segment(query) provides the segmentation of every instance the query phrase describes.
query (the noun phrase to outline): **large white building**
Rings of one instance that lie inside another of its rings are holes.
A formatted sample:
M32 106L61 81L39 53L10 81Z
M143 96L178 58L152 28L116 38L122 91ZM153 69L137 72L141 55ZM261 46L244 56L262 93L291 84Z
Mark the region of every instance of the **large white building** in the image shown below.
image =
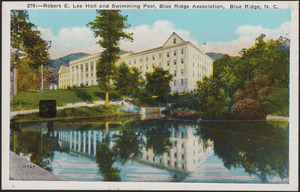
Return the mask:
M151 72L155 66L157 67L161 67L166 70L169 70L170 74L173 74L173 79L171 83L171 93L184 92L189 92L195 90L197 81L202 80L203 77L208 76L213 73L213 60L199 49L199 48L190 42L183 39L175 33L172 33L165 43L160 47L155 48L136 53L129 52L121 55L120 59L117 63L117 65L124 62L130 67L136 67L141 71L143 75L147 72ZM87 85L96 85L96 62L100 54L93 55L74 60L70 62L69 71L67 76L63 71L59 70L59 88L63 89L69 86L82 84ZM69 78L69 80L65 80L64 76ZM62 84L67 81L69 85Z

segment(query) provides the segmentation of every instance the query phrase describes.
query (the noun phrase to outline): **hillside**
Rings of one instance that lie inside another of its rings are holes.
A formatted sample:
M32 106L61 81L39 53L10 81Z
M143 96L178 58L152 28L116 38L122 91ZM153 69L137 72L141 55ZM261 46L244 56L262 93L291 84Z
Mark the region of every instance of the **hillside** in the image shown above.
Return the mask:
M83 53L74 53L70 54L66 56L58 58L59 59L50 60L50 67L52 67L58 69L62 64L66 64L68 65L70 61L76 59L86 56L90 55L91 54Z
M213 59L214 60L221 58L224 54L220 53L210 52L205 54L207 55Z

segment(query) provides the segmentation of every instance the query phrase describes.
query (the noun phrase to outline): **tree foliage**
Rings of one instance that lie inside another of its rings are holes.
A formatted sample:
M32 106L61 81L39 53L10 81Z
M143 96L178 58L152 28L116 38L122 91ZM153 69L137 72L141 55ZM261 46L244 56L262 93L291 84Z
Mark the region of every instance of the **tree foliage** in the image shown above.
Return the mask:
M173 75L168 73L170 72L160 67L155 67L153 72L146 72L146 81L145 88L147 93L152 96L157 96L159 100L166 100L169 94L170 85L171 79L172 81Z
M100 38L97 42L101 47L105 49L102 53L98 61L97 66L97 75L99 84L104 88L106 92L106 97L105 104L108 108L109 102L109 87L110 89L109 83L113 76L115 68L115 64L119 58L120 49L119 46L119 41L123 39L133 40L132 34L124 31L131 26L127 23L127 16L123 16L120 12L120 10L97 10L97 15L93 22L89 22L87 25L93 32L95 38L100 37Z
M220 59L214 61L214 67L213 76L206 78L201 82L197 82L198 98L200 110L206 112L209 117L218 118L233 118L231 117L248 118L245 116L240 116L237 114L243 111L244 115L253 113L256 118L260 118L267 113L288 115L288 97L289 73L289 39L281 38L273 40L264 41L265 35L261 35L256 40L254 45L248 49L243 49L238 57L232 57L225 55ZM278 103L273 102L277 99L281 108L275 107ZM252 103L257 107L246 107Z
M43 65L49 65L50 61L48 51L50 47L50 43L41 38L41 31L37 30L35 25L30 22L28 12L24 10L11 10L11 47L12 51L11 60L12 66L14 69L18 69L22 70L18 76L22 75L20 76L23 78L16 77L22 81L26 81L27 82L18 82L18 84L22 84L26 86L25 84L31 81L35 81L35 76L39 73L41 76L41 72L38 72L38 68ZM21 88L21 91L28 90L25 88ZM32 84L36 86L36 83ZM34 77L32 80L29 79ZM22 66L23 70L20 66ZM29 87L32 85L28 85ZM26 67L29 66L30 68ZM28 79L29 81L25 80Z
M119 93L120 94L124 96L129 96L134 97L138 96L139 92L139 87L141 84L141 78L140 76L141 74L136 67L129 68L125 63L121 63L117 68L115 74L114 80L115 80L116 89Z

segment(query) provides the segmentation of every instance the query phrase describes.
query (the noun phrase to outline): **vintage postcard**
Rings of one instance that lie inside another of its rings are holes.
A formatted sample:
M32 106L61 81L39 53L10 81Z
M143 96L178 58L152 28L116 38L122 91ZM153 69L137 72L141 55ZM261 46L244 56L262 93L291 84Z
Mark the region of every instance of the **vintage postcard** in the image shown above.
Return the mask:
M298 139L299 17L299 1L130 1L58 1L4 2L2 7L2 189L120 190L225 190L294 191L298 189Z

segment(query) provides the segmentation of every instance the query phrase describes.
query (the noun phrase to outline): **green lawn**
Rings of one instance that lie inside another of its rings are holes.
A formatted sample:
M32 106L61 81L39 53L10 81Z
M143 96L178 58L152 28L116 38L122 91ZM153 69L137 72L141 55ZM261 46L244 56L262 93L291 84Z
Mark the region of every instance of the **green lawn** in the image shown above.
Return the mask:
M31 109L38 109L39 107L39 101L42 100L56 100L58 106L62 106L67 104L68 103L88 102L91 101L104 100L105 98L105 94L98 86L94 86L92 87L78 88L54 90L44 90L43 93L19 93L16 97L11 99L11 111L15 111ZM115 91L111 91L109 99L117 99L121 97L115 92Z

